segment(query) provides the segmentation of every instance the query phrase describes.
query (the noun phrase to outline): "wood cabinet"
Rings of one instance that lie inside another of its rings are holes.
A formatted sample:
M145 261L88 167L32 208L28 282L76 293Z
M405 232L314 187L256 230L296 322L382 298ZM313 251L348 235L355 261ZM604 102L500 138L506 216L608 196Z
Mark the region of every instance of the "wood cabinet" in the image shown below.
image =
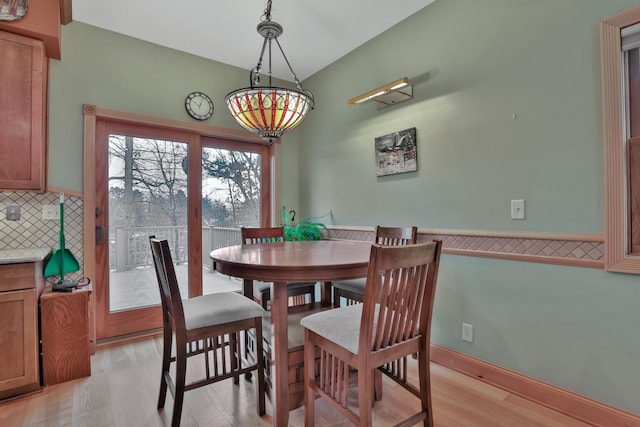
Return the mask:
M0 30L0 160L0 189L45 191L46 171L46 119L48 64L42 41Z
M89 308L90 288L83 288L67 293L54 292L48 287L40 296L40 313L42 352L43 385L47 386L91 375L90 352L89 316Z
M15 264L0 265L0 399L31 392L39 389L39 361L37 319L37 294L35 272L35 263L19 263Z

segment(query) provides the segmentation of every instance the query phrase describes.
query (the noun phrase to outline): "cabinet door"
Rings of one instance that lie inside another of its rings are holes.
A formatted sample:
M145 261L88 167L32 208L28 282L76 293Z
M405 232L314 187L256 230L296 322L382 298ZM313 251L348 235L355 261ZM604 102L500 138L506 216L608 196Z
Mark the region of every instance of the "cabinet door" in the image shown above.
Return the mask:
M39 388L37 326L35 289L5 292L0 293L0 361L0 399L34 390Z
M43 385L47 386L91 375L89 324L89 297L90 293L86 288L67 293L52 292L48 287L40 297L40 309L42 348L42 371Z
M42 41L6 32L0 30L0 95L0 171L0 189L15 189L45 191L46 92L47 64Z

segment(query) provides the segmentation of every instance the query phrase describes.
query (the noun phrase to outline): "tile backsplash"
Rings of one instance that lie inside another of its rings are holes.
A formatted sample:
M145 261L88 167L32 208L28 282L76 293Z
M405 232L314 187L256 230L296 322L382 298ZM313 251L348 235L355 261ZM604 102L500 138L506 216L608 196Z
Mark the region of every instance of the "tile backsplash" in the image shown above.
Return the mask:
M59 238L60 224L59 220L43 220L43 205L59 205L59 193L45 193L41 194L24 191L1 191L0 196L0 249L6 250L39 247L54 249L59 248ZM76 273L65 274L65 278L77 279L83 276L83 199L65 194L64 203L64 225L65 247L71 251L80 264L81 270ZM6 219L6 207L16 205L20 207L20 219L16 221ZM47 280L55 278L53 276Z

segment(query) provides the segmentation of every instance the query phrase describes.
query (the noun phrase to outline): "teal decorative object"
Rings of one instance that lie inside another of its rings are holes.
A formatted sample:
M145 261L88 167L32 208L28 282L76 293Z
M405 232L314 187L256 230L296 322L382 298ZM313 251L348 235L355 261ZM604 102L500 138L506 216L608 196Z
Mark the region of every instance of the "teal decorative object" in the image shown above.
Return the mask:
M317 222L312 222L308 220L303 220L296 224L295 219L296 211L292 210L287 214L286 208L283 205L281 219L282 225L284 226L285 236L285 240L290 241L298 241L321 240L323 239L323 231L329 231L324 224Z
M78 271L80 268L79 264L77 260L70 250L65 247L64 224L64 194L60 193L60 206L59 204L60 213L59 248L54 250L46 263L43 274L45 277L60 274L60 281L55 284L73 283L70 281L65 281L64 274ZM77 281L75 283L77 286Z

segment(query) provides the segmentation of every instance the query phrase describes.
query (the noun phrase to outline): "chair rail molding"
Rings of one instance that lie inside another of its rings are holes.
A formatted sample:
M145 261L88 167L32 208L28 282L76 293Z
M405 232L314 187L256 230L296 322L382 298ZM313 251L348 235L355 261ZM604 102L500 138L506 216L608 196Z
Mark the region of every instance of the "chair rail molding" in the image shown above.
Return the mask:
M584 234L533 232L516 232L473 230L431 229L419 228L418 233L418 243L436 239L443 241L443 254L480 257L518 261L604 269L604 236L600 234ZM328 226L328 238L335 239L373 241L374 233L374 227L348 226Z

